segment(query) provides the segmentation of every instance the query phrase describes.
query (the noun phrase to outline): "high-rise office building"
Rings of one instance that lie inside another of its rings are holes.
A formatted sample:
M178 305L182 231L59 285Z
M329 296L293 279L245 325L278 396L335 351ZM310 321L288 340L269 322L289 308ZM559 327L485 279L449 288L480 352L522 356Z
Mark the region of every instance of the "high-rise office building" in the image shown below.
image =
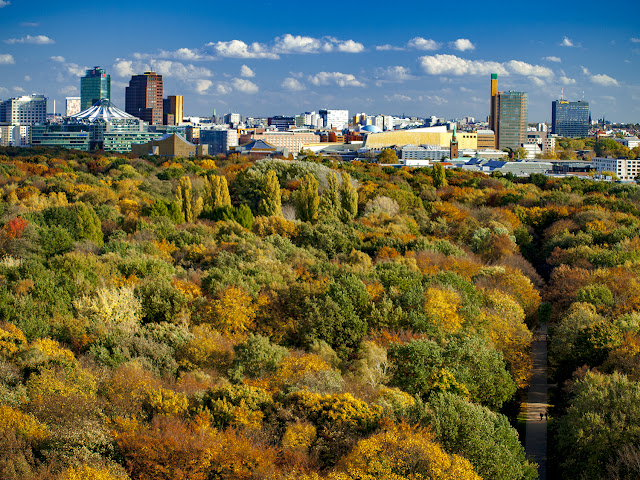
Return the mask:
M42 95L34 94L11 98L0 103L0 121L12 125L29 125L37 123L46 123L46 115L47 99Z
M528 96L526 92L507 91L509 92L498 92L498 118L497 143L498 149L510 148L514 151L527 141L528 102Z
M80 105L81 111L88 109L96 103L103 99L110 100L110 90L111 84L110 79L110 75L106 73L106 70L97 66L92 69L86 70L85 76L81 77L81 98Z
M589 120L589 103L584 101L571 102L563 100L556 100L552 102L552 133L562 137L586 137L588 133L590 121Z
M163 83L162 76L153 71L148 71L141 75L133 75L125 92L125 111L131 115L141 119L150 124L155 125L163 125Z
M66 116L74 115L82 111L81 106L81 97L66 97Z
M175 95L173 96L169 96L163 100L163 119L165 125L178 125L183 122L183 95Z
M497 87L497 74L493 73L495 74L491 74L491 86L490 90L491 94L490 106L489 123L489 130L491 130L495 133L497 133L498 124L497 123L498 118L497 103L497 96L498 92ZM496 144L495 145L490 148L495 148Z

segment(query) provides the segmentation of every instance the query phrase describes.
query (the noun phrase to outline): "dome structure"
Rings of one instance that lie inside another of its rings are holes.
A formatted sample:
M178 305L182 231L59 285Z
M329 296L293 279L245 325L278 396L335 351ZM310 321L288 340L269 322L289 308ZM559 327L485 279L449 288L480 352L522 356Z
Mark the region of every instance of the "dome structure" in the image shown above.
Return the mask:
M365 126L360 128L361 133L362 132L375 133L381 133L382 131L383 130L374 125L367 125Z
M109 100L103 99L96 103L91 107L79 113L73 115L68 118L73 121L85 123L106 122L110 122L114 120L137 120L137 118L123 111L112 105Z

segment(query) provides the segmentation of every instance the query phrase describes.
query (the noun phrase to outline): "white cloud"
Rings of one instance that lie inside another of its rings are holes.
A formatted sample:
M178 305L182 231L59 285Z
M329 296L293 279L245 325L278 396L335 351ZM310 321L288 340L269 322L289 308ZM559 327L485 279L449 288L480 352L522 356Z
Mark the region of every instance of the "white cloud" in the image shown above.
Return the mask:
M417 49L422 50L429 50L431 51L439 49L441 46L441 44L433 40L420 37L415 37L409 41L407 45L408 47Z
M386 45L379 45L374 48L378 51L399 51L404 50L404 48L395 46L388 44L384 44Z
M216 93L218 94L225 95L231 93L232 89L228 86L223 84L218 84L216 87Z
M298 80L292 77L289 77L285 78L281 85L284 88L290 91L300 91L305 90L305 86Z
M378 68L376 71L376 77L390 82L401 82L415 78L411 74L408 68L401 66L390 66L386 68Z
M640 38L637 38L633 37L629 40L633 43L640 43Z
M5 64L15 64L15 61L13 56L9 54L0 54L0 65Z
M342 42L338 42L337 47L338 51L348 53L360 53L365 49L362 43L356 42L353 40L347 40Z
M605 74L597 74L592 76L591 77L591 81L596 84L603 86L618 86L619 84L617 80Z
M206 94L208 89L213 85L213 81L205 79L201 79L196 81L196 84L195 89L197 93L202 95Z
M508 75L508 71L501 63L497 62L478 60L469 60L446 54L440 54L432 56L426 56L420 57L419 61L422 68L427 74L436 75L483 75L493 73Z
M17 93L21 93L23 94L27 92L21 87L19 86L15 86L11 89L15 92Z
M582 71L584 75L590 75L590 70L583 66L581 66Z
M280 58L277 54L267 51L266 47L259 43L255 42L249 45L242 41L238 40L232 40L225 42L211 42L206 44L205 47L212 48L215 53L222 57L241 58L253 58L276 59Z
M366 86L356 78L353 74L346 74L339 72L319 72L318 74L309 76L309 81L316 86L335 85L342 87L361 87Z
M254 94L259 91L259 87L254 83L250 81L245 79L235 78L232 82L234 89L241 92L248 94Z
M275 44L273 48L273 53L286 54L305 54L325 52L330 52L336 50L340 52L351 53L359 53L364 51L364 45L351 39L345 41L339 40L333 37L328 37L316 38L305 36L286 34L275 39Z
M180 48L174 51L160 50L157 54L141 53L133 53L133 59L140 60L156 58L170 59L186 61L207 60L212 60L213 57L204 55L196 49Z
M66 61L65 57L61 56L52 56L51 59L52 60L56 62L63 63Z
M549 68L515 60L503 63L491 61L463 59L454 55L439 54L432 56L426 56L420 57L419 62L425 73L433 75L484 75L492 73L497 73L503 75L513 74L537 77L550 78L554 76L553 72Z
M565 36L560 44L562 46L569 47L573 47L575 46L573 41L567 37Z
M541 87L545 85L545 81L537 77L530 77L530 79L535 86Z
M0 94L6 94L10 91L8 89L4 87L0 87Z
M425 102L429 102L433 103L437 105L440 105L448 103L447 99L437 95L423 95L425 96L420 96L419 95L418 100Z
M386 95L384 96L385 100L389 101L390 102L408 102L413 100L412 98L406 95L400 94L395 94L390 96Z
M132 67L133 62L129 60L120 59L116 59L116 63L114 63L113 67L117 76L126 77L134 75L135 73Z
M508 69L512 72L518 74L527 76L542 77L553 77L554 74L552 70L546 67L535 65L531 65L527 63L520 61L512 60L506 63Z
M255 76L255 72L249 67L246 65L242 65L240 72L240 75L243 77L250 78Z
M212 72L208 69L203 67L197 67L191 64L185 64L168 60L153 60L150 62L152 70L166 77L172 77L179 78L183 80L190 80L199 77L208 77L212 76ZM149 70L150 69L145 68L138 72Z
M34 36L29 35L19 38L12 38L5 40L5 43L10 44L40 44L38 45L54 44L55 42L54 40L44 35L38 35Z
M64 67L67 71L71 75L80 77L86 74L87 67L82 67L77 64L73 63L66 63L65 62Z
M460 38L450 43L451 48L453 48L459 51L464 51L473 50L475 49L475 45L469 40L468 39Z
M33 79L28 75L25 75L24 78L25 81L29 82Z
M11 4L9 1L1 0L0 1L0 8L3 8Z
M21 21L20 26L25 27L36 27L40 25L40 23L36 22L22 22Z
M561 63L561 58L554 56L546 56L548 57L543 57L543 60L547 60L548 61L557 63Z
M61 87L58 91L59 94L64 95L69 95L69 96L73 95L77 95L79 92L79 90L77 86L69 85L67 86Z
M560 78L559 76L559 82L564 85L572 85L576 83L576 80L565 76L561 76Z

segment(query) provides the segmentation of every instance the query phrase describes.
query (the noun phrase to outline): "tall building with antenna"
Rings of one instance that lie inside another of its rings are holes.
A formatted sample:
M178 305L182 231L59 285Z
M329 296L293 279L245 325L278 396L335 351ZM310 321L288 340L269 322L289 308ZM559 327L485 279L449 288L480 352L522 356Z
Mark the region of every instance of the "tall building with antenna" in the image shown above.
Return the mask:
M563 99L563 95L561 92L561 99L552 102L552 133L562 137L568 137L575 138L588 136L590 121L589 103L583 100L572 102Z

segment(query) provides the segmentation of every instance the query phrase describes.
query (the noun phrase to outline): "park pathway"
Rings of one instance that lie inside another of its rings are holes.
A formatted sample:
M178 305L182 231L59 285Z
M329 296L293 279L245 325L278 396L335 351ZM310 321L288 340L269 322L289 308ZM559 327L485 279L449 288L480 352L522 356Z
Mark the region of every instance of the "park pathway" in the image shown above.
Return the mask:
M548 403L547 360L547 325L542 325L534 334L534 339L532 347L532 353L533 369L530 387L528 391L526 409L526 424L525 449L527 457L539 465L538 471L540 480L546 480L547 446L547 419L543 417L542 421L539 415L547 413Z

